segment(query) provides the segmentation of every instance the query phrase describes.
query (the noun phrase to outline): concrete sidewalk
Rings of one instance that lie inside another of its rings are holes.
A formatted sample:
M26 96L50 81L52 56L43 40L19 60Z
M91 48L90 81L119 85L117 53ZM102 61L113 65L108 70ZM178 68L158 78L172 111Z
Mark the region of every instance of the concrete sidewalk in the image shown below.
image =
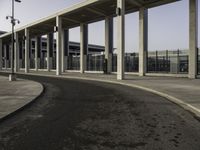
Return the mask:
M56 76L54 71L49 72L41 71L40 72L30 71L30 73L28 74L43 76L47 76L59 78L70 78L75 79L92 80L111 83L119 84L137 88L151 92L159 95L165 97L171 101L179 105L189 111L193 113L198 117L200 117L200 79L196 79L192 80L187 78L163 77L152 77L148 76L144 77L140 77L133 75L126 75L125 77L126 79L122 81L116 80L116 76L115 74L107 75L101 74L87 73L83 74L77 73L72 73L68 72L64 73L60 76ZM21 72L22 75L25 72Z
M4 119L12 114L13 114L18 110L22 109L23 107L27 105L35 99L41 94L43 90L43 86L39 83L33 81L18 79L17 81L11 82L8 81L8 77L6 77L0 76L0 120Z

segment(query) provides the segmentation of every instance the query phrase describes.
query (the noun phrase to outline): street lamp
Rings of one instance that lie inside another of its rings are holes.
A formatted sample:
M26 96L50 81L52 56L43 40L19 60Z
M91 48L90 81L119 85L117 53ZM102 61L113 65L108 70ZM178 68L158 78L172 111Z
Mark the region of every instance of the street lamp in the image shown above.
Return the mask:
M20 3L22 1L20 0L12 0L12 16L6 16L6 19L9 19L10 18L12 26L12 45L11 60L11 74L9 76L9 81L14 81L16 80L16 76L14 72L14 41L15 43L14 34L14 27L16 24L17 22L19 25L20 21L19 20L14 18L14 2L16 2Z

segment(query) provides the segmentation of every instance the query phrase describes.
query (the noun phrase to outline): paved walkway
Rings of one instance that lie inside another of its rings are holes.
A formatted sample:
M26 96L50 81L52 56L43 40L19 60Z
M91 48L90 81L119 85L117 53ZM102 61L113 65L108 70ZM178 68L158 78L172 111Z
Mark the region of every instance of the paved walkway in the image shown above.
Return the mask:
M149 91L167 98L173 102L179 105L193 113L197 116L200 117L200 79L190 79L186 78L164 77L152 77L148 76L144 77L140 77L133 75L127 75L125 76L125 80L122 81L116 80L116 75L113 74L109 75L90 73L83 74L77 73L69 73L71 72L64 73L60 76L56 76L54 71L49 72L41 71L40 72L30 71L30 73L28 74L47 76L55 77L68 78L82 79L100 81L114 83L135 87L148 91ZM23 70L20 73L24 74Z
M11 82L8 81L8 77L6 77L0 76L0 120L1 120L17 111L18 110L22 108L31 102L42 93L43 89L43 86L39 83L32 81L25 80L19 79L17 81Z

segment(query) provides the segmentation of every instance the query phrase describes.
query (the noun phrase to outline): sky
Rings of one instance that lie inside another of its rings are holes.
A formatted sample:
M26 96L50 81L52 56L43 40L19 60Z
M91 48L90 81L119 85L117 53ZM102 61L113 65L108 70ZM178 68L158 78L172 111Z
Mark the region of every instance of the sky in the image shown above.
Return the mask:
M189 0L181 0L181 1L149 9L149 14L148 40L149 38L148 49L149 51L158 50L169 50L184 49L188 49L189 45ZM85 1L86 0L21 0L21 3L15 3L15 18L19 19L21 23L15 27L18 28L32 22L50 15L54 13L78 3ZM125 20L126 25L125 28L125 36L126 42L125 46L126 52L137 52L139 48L139 13L137 12L126 15ZM104 21L100 21L100 22L89 24L89 44L93 44L104 45L105 41L104 39L105 33ZM6 20L6 16L11 14L11 0L0 0L0 30L7 31L11 31L11 26L10 21ZM70 29L69 36L70 41L80 41L80 28L79 27ZM116 48L116 20L114 17L114 45ZM198 25L198 45L200 48L200 22ZM198 12L198 17L200 21L200 11ZM200 10L200 3L199 4L199 10Z

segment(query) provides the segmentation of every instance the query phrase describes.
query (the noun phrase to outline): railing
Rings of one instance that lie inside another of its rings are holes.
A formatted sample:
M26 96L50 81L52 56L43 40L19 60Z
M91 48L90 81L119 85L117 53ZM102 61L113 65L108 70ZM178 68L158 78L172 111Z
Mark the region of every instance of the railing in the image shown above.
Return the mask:
M188 73L188 51L182 51L178 50L174 51L170 51L166 50L167 51L162 51L148 52L147 70L148 72L152 73L156 72L157 73L170 73L175 74L186 73L184 74Z
M139 70L139 61L138 54L134 53L126 53L125 56L125 72L138 72Z
M47 62L46 58L41 58L40 61L40 69L47 69Z
M112 72L117 72L117 54L113 54L112 59Z
M149 51L147 57L147 72L152 73L161 73L180 74L186 74L188 73L189 63L188 50L177 50L171 51L165 50L167 51ZM88 55L87 56L87 71L103 71L103 70L105 55L101 54L90 54ZM125 72L138 72L139 68L139 60L138 53L125 53L124 61L125 68ZM67 68L69 70L80 70L80 55L78 54L72 54L74 55L69 55L68 59ZM113 54L112 59L112 72L117 72L117 54ZM6 60L3 56L2 63L4 69L5 67L10 68L11 64L10 60ZM40 69L46 69L47 67L47 62L45 58L44 59L40 59ZM198 48L198 63L197 61L198 67L198 74L200 74L200 52ZM56 57L52 57L52 69L56 69ZM35 61L34 59L30 59L30 68L33 69L35 68ZM25 61L24 59L20 59L20 68L25 68Z
M35 59L30 59L30 69L34 69L35 67Z
M52 57L52 69L55 70L56 68L56 57Z
M68 59L68 68L67 66L68 70L80 70L80 55L74 54L75 55L70 55Z
M87 71L103 71L103 64L105 57L105 55L95 54L92 55L92 54L88 55L87 56Z

